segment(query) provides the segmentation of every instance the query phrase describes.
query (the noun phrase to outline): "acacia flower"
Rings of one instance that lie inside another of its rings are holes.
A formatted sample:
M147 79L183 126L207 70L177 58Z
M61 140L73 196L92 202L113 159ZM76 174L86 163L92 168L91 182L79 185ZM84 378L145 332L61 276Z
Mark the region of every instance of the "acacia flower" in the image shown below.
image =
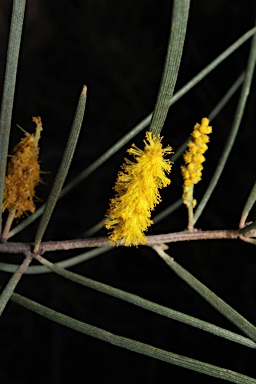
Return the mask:
M144 233L153 222L150 218L151 212L161 200L159 189L165 187L170 184L170 180L166 175L171 171L171 164L170 160L164 158L166 154L172 153L172 148L169 146L163 149L160 136L153 135L152 132L146 132L146 137L144 151L133 144L131 148L126 151L134 157L134 162L126 158L121 170L118 174L117 180L114 189L117 195L110 200L110 207L107 213L106 228L112 231L109 238L111 244L121 244L128 246L142 244L146 244L146 237Z
M32 214L35 210L35 205L33 200L35 193L35 186L40 182L40 167L38 161L38 156L39 152L38 143L40 137L40 133L42 129L41 117L33 117L32 119L35 124L36 122L36 130L35 134L30 134L25 131L25 136L21 140L14 148L14 154L11 156L7 166L7 173L5 179L3 202L2 211L9 210L7 211L12 212L12 216L18 218L26 211L30 211Z
M194 207L196 204L196 200L193 199L193 186L201 180L203 167L202 163L205 161L205 157L203 155L208 148L207 144L209 141L208 135L212 132L212 128L209 124L209 118L203 118L200 125L197 123L194 127L192 134L191 133L192 138L187 145L188 149L183 156L186 165L181 167L181 172L184 179L183 189L183 193L182 197L185 205Z

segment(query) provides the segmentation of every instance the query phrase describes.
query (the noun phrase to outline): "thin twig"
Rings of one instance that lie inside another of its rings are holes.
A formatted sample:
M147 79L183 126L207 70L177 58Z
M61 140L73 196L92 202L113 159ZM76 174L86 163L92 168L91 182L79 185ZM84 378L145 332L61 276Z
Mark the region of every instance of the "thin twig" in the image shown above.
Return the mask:
M192 232L185 231L156 235L148 236L146 245L150 246L156 244L178 242L196 240L231 239L237 239L240 235L238 230L218 230L204 231L196 230ZM107 237L97 237L99 238L80 239L42 242L37 252L40 254L51 251L65 250L109 246L109 242ZM5 244L0 244L0 252L5 253L23 253L31 250L32 243L21 243L9 242Z
M222 231L217 233L209 230L208 233L196 231L192 233L186 231L173 234L172 239L170 235L165 235L165 243L170 242L194 240L221 239L233 239L238 238L246 242L249 242L256 245L256 240L247 236L243 236L238 233L238 231ZM103 247L99 246L92 250L56 263L56 265L63 268L67 268L81 263L114 248L107 245ZM33 244L13 243L0 244L0 253L24 253L32 250ZM26 272L29 274L40 274L49 272L49 270L42 266L30 266ZM1 262L0 263L0 270L11 273L15 272L19 265ZM164 235L156 235L157 237L154 236L148 237L150 244L159 244L159 237ZM46 242L41 244L41 249L38 251L42 254L48 251L43 248L49 243ZM52 251L56 251L60 250L62 241L59 246L55 246L55 249L49 249ZM107 239L103 238L99 238L101 243ZM97 239L93 239L95 246ZM72 249L72 245L73 244L69 244L71 247L67 249ZM84 244L80 245L82 249ZM77 248L77 244L75 244L75 248ZM255 236L255 233L251 234ZM85 247L88 247L88 243Z

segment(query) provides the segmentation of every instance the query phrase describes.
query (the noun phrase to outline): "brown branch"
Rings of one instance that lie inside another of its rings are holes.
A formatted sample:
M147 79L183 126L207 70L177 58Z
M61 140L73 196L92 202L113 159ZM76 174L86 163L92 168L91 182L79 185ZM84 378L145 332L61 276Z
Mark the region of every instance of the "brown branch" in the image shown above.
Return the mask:
M240 235L237 230L223 230L201 231L200 230L190 231L184 231L158 235L148 236L146 245L150 245L183 241L201 240L220 239L237 239ZM109 245L108 237L98 237L98 238L67 240L42 242L38 251L39 255L49 251L66 250L107 246ZM24 253L32 250L33 243L23 243L7 242L9 243L0 244L0 253Z
M185 231L171 233L151 236L148 236L146 245L150 245L157 244L174 242L183 241L199 240L222 239L234 239L239 237L238 230L217 230L203 231L199 230L189 231L185 230Z
M28 243L12 242L7 242L5 243L0 243L0 253L22 254L24 254L27 252L30 252L32 249L32 243Z

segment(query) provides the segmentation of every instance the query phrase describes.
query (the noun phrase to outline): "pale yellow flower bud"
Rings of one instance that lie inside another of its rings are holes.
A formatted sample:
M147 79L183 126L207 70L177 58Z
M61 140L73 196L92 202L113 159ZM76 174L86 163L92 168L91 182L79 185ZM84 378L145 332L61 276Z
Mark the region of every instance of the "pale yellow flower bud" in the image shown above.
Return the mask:
M184 179L183 190L183 200L186 205L190 204L194 207L197 201L193 200L193 195L190 189L201 180L203 167L202 164L206 159L203 155L208 148L207 143L209 142L209 138L210 137L206 136L212 132L212 127L209 126L209 119L203 118L200 125L197 122L191 135L193 139L187 144L188 149L183 156L186 166L181 166L181 172Z

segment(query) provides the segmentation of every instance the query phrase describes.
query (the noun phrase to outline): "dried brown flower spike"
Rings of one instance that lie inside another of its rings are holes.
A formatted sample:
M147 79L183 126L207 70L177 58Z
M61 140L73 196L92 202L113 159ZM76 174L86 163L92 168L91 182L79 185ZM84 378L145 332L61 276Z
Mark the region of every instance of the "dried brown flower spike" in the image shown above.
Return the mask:
M42 129L41 117L33 117L32 120L36 125L36 132L32 135L24 131L26 136L14 147L14 153L8 162L4 188L4 193L2 211L9 210L9 215L7 222L11 220L9 224L7 223L4 231L2 237L5 238L10 228L13 218L18 218L26 211L33 213L35 210L35 205L33 200L35 195L35 186L40 182L40 168L38 160L39 150L38 143Z

